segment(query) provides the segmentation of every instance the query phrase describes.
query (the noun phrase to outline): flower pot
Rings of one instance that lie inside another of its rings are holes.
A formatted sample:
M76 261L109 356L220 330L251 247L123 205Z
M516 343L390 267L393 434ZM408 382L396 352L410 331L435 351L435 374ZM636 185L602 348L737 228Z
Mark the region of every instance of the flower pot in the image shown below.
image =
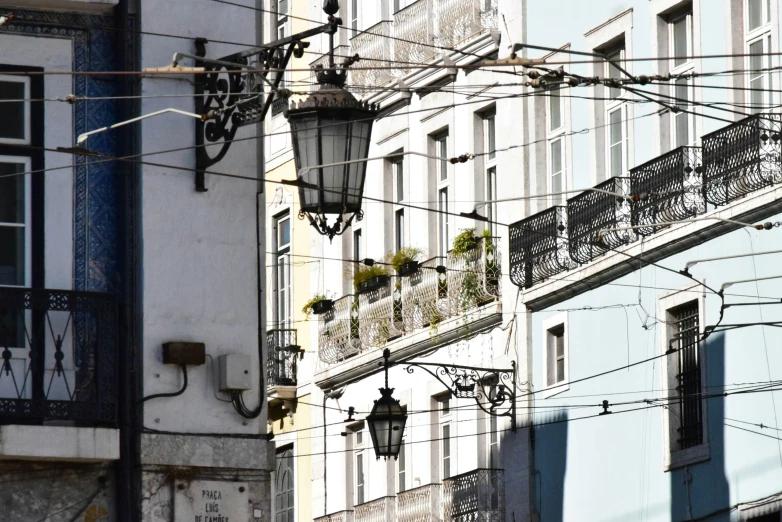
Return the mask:
M331 310L333 306L333 300L329 299L325 299L312 304L312 313L316 315L320 315L325 313Z
M389 282L389 276L382 275L380 276L376 276L367 280L363 282L358 285L358 293L365 293L386 286Z
M407 261L401 265L398 274L403 277L409 276L419 271L420 264L416 261Z

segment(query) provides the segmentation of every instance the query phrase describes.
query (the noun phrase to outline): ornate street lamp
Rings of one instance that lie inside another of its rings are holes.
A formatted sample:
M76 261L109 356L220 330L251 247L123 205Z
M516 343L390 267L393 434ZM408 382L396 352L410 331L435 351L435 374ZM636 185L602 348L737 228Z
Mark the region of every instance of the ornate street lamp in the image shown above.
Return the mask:
M301 103L291 102L285 113L290 124L295 162L298 174L297 179L300 206L299 217L303 219L305 215L318 232L332 239L336 235L342 234L354 219L361 220L363 216L361 205L372 126L378 112L377 107L358 100L344 88L347 69L355 58L347 60L340 68L336 68L334 62L334 32L329 32L330 45L328 70L317 71L319 90ZM324 10L332 16L339 8L338 2L331 0L324 3ZM330 225L326 217L330 214L336 214L336 220Z
M399 453L407 418L407 414L398 401L392 397L393 389L388 387L389 350L385 349L383 354L385 362L385 388L380 388L381 398L375 401L371 412L366 418L377 460L381 457L397 459Z

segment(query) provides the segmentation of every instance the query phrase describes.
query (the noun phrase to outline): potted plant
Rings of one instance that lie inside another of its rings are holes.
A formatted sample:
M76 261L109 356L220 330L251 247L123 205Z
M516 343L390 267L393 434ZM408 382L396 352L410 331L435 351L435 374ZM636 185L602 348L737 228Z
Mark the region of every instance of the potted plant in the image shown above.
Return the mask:
M306 303L302 309L306 319L308 320L311 314L320 315L325 313L332 309L333 305L333 300L329 299L324 294L316 294Z
M397 274L403 277L411 275L419 270L420 266L418 259L423 253L422 249L414 247L403 247L391 256L390 257L391 261L390 262Z
M378 265L367 266L356 264L353 274L353 279L354 287L358 293L363 293L380 288L388 284L390 277L390 271L386 266Z

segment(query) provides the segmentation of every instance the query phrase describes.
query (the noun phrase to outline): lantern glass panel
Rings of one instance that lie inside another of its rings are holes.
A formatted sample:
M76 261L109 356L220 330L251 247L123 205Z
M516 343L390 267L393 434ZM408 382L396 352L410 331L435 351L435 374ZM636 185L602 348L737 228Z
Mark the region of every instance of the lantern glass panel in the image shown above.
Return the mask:
M291 120L291 124L297 169L320 164L318 136L318 120L315 114L300 117ZM301 208L306 211L317 212L318 208L318 194L316 189L299 188ZM300 180L317 186L319 169L306 171L303 175L298 176Z
M348 135L351 126L342 120L334 118L323 118L322 123L321 136L323 155L323 164L343 162L349 160ZM324 208L334 207L341 211L345 182L344 176L346 171L346 165L338 165L322 168L323 190L323 196Z
M351 147L350 153L353 160L368 157L370 140L369 139L372 123L371 119L368 121L356 121L352 124ZM361 202L363 180L366 170L366 162L350 164L347 190L347 198L346 202L348 207L360 208ZM360 118L366 118L366 115L359 115Z

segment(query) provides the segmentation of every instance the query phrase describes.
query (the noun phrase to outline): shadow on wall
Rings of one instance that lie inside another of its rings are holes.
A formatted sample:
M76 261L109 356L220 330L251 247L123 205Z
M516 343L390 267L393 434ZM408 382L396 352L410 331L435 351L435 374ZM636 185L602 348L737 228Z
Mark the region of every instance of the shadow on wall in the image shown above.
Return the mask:
M559 522L563 520L564 484L566 470L568 419L567 412L558 412L543 421L542 425L535 428L534 435L535 483L534 487L535 495L535 505L539 521L544 522Z
M730 513L716 513L730 505L729 486L725 473L724 436L724 396L704 400L710 453L709 460L678 468L670 472L671 508L671 520L675 522L685 521L706 520L717 522L730 520ZM716 334L707 339L706 354L706 376L708 391L720 391L725 383L725 356L724 335Z

